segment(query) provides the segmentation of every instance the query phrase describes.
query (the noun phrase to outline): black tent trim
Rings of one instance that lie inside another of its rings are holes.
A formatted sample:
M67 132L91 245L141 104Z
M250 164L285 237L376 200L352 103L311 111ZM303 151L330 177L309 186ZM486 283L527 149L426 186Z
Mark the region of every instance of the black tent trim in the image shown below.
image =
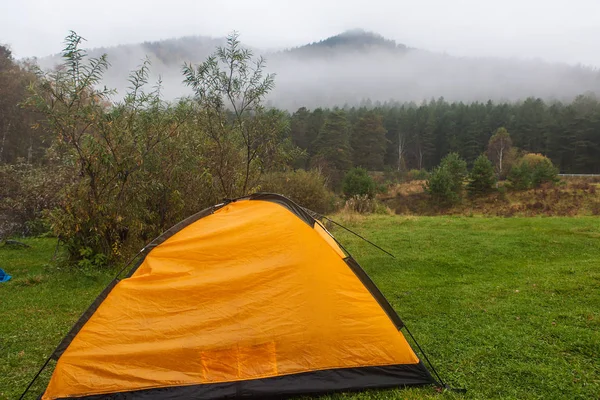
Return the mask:
M436 383L425 366L420 362L413 364L350 368L331 369L292 374L260 379L231 382L155 388L124 392L102 394L78 397L71 397L57 400L140 400L179 399L198 399L213 400L227 398L232 399L282 397L344 391L353 391L374 388L389 388L407 386L419 386Z
M383 294L359 264L350 256L343 259L346 263L359 279L364 286L366 287L388 316L394 324L398 330L403 329L404 324L398 314L393 308Z

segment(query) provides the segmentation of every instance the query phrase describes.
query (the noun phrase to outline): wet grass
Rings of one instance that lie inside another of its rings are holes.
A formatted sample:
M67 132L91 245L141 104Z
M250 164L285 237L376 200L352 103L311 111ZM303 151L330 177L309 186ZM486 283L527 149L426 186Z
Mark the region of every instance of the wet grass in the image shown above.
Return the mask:
M393 259L340 229L333 231L378 285L428 354L443 379L453 386L469 389L466 394L439 393L433 388L374 391L326 396L322 399L490 399L494 398L535 399L596 399L600 391L600 219L591 217L571 218L517 218L361 216L345 221L347 225L395 254ZM50 262L56 241L51 239L28 239L29 249L9 249L0 247L0 266L14 277L0 287L0 399L16 398L78 317L112 277L112 271L93 273L62 269ZM49 372L41 379L34 392L39 393L48 379Z

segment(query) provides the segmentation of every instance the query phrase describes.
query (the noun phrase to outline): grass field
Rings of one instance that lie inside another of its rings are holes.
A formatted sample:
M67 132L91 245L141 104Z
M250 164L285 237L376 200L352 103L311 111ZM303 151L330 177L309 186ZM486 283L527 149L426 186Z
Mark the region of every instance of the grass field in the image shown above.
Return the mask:
M373 216L352 218L347 225L396 254L394 260L340 229L333 230L375 281L427 352L440 374L450 385L468 389L467 394L439 393L431 388L422 388L335 395L324 398L375 399L411 399L424 398L447 399L537 398L552 399L598 399L600 395L600 218L497 218ZM111 273L76 272L56 267L51 261L56 241L51 239L27 239L32 248L20 250L0 248L0 267L14 276L12 281L0 285L0 399L16 398L55 346L82 312L112 277ZM50 374L45 374L37 388L38 394Z

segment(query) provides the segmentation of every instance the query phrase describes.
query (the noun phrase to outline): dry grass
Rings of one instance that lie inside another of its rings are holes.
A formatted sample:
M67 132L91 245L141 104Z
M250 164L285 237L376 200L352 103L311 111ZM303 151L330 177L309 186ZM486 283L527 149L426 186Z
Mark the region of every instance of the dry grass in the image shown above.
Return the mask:
M425 181L415 181L394 185L387 193L380 196L380 200L398 214L407 215L433 215L438 214L471 216L476 215L511 217L515 216L593 216L600 215L600 182L600 177L582 178L564 178L555 186L547 185L541 188L524 191L512 191L505 188L501 181L500 190L486 196L475 198L465 198L462 203L449 209L441 210L435 209L428 201L428 197L423 188Z
M39 274L37 275L29 276L21 278L15 279L14 284L17 286L32 286L43 283L47 280L47 276Z
M407 196L424 192L424 186L426 182L425 180L416 180L408 182L393 185L389 189L387 193L382 196L384 197L395 197L399 195Z

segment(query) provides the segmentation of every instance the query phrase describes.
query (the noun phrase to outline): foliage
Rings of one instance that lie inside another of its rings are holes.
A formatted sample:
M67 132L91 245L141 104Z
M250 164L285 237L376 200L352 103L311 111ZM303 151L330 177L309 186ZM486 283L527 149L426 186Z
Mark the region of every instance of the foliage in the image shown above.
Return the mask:
M469 181L467 185L467 189L470 195L480 195L489 193L493 191L496 180L494 173L494 168L491 162L486 155L482 154L475 161L472 169L469 175Z
M523 156L511 169L508 175L508 179L511 185L514 189L521 190L532 188L537 188L546 183L554 183L558 182L558 170L546 156L530 153Z
M326 170L346 171L352 167L349 127L345 112L341 110L337 110L328 113L316 139L315 147L318 149L316 154L312 161L313 165L318 166Z
M438 206L447 207L460 202L461 198L460 194L455 189L452 176L448 169L441 166L435 167L426 183L426 191L431 197L432 203Z
M357 129L361 119L370 112L381 117L383 127L386 131L386 145L383 151L384 167L395 169L429 169L438 164L445 155L456 151L470 166L480 154L485 152L496 167L501 179L505 177L517 156L516 148L529 152L546 154L565 173L600 173L600 136L596 134L600 117L600 100L592 95L578 97L571 103L545 102L540 99L530 98L518 103L473 102L469 104L448 102L441 98L417 105L413 103L388 102L357 107L345 108L345 116L353 133L352 145L370 140L368 130ZM308 110L302 107L301 118L307 123L295 133L307 140L295 142L313 157L320 147L315 140L308 138L309 126L322 126L323 116L336 111L325 109ZM499 149L502 155L502 172L499 171ZM356 154L356 149L349 149Z
M451 206L461 201L463 188L463 182L466 176L467 171L466 162L456 153L451 153L442 159L442 161L438 167L434 169L426 183L426 191L430 194L433 204L443 207Z
M40 70L38 79L32 87L28 104L36 109L43 116L45 125L54 138L47 155L52 168L64 169L69 182L59 193L59 204L47 214L54 232L66 245L72 261L82 260L81 249L91 249L94 254L104 254L109 261L121 257L126 243L136 249L140 247L145 234L152 236L158 231L145 223L148 218L148 202L154 193L148 187L151 175L149 165L163 144L178 137L190 110L185 104L169 105L161 99L160 84L149 92L145 91L148 81L148 61L129 77L130 87L122 102L114 104L108 102L109 90L96 88L108 66L107 57L88 58L86 52L79 47L83 39L73 32L67 37L62 67L45 75Z
M506 172L509 171L511 166L514 161L511 156L512 142L510 135L505 127L499 127L489 140L487 148L487 155L488 159L492 160L498 179L504 178L506 176Z
M48 174L47 168L43 166L35 166L22 161L11 165L0 165L0 239L13 235L29 236L43 234L49 228L43 219L45 210L54 208L58 203L59 194L64 185L68 184L68 178L62 168L55 168L52 174Z
M276 193L284 195L302 206L321 214L325 214L334 210L336 199L335 195L327 189L326 182L326 178L317 170L296 170L294 171L266 173L260 185L260 191Z
M346 197L350 198L356 196L365 196L368 198L372 198L376 195L377 186L374 180L369 175L366 169L360 168L353 168L347 172L343 180L343 192Z
M17 163L20 159L29 164L36 163L43 154L46 136L36 131L35 127L38 122L38 117L34 111L21 106L27 97L27 89L30 83L36 80L36 76L31 65L26 62L19 62L14 59L9 48L0 45L0 165L5 163L12 164Z
M558 169L554 166L550 160L546 158L546 159L538 163L533 166L532 183L534 188L540 187L542 184L549 183L553 184L558 182Z
M351 145L353 152L353 165L362 167L368 170L375 171L380 171L384 169L384 157L386 146L386 135L387 131L383 125L382 117L373 111L368 111L355 123L351 138Z
M46 213L54 233L65 243L72 262L78 266L97 267L131 254L173 224L224 197L235 197L255 190L263 174L291 162L301 154L289 140L286 115L281 111L263 108L262 100L273 86L273 75L263 76L264 59L251 63L253 53L241 47L237 34L230 35L226 46L198 66L187 65L184 69L185 82L194 89L195 101L184 100L170 104L163 100L161 82L147 90L150 64L147 60L130 75L128 91L120 102L111 102L109 97L113 92L105 88L98 88L109 65L105 56L90 59L80 47L83 39L73 32L67 37L62 67L49 73L38 72L38 78L31 87L28 104L43 117L44 128L54 137L47 151L48 166L65 172L67 183L59 192L57 204Z
M83 247L79 249L80 251L80 258L76 265L80 268L85 269L92 271L96 270L105 266L108 260L105 254L97 253L90 247Z
M449 173L452 178L453 188L457 193L461 193L463 182L467 174L467 166L466 161L462 159L458 153L450 153L441 160L440 167L447 169Z
M253 61L253 54L249 49L242 47L237 32L228 36L226 47L221 47L203 63L197 66L187 64L183 66L184 82L193 89L196 106L194 110L197 122L202 128L208 146L206 154L209 172L215 180L216 188L221 196L230 198L244 195L252 191L259 184L261 176L264 172L287 160L292 150L290 141L285 145L288 129L288 122L283 112L273 109L266 109L261 103L274 86L274 74L264 74L265 60L261 57Z
M518 190L526 190L530 188L532 184L532 168L526 163L517 163L519 164L513 165L507 177L509 183L511 188Z

